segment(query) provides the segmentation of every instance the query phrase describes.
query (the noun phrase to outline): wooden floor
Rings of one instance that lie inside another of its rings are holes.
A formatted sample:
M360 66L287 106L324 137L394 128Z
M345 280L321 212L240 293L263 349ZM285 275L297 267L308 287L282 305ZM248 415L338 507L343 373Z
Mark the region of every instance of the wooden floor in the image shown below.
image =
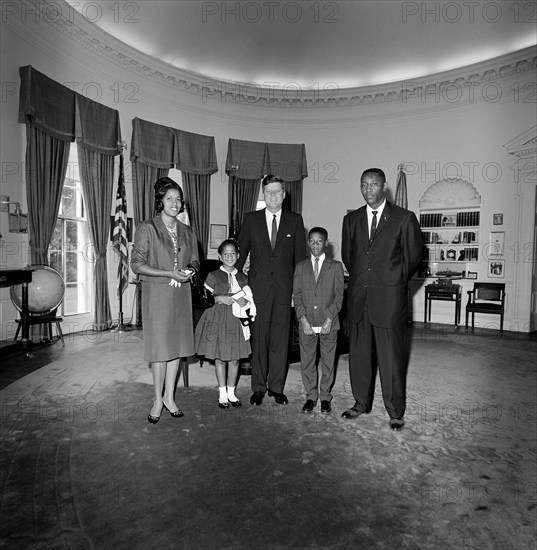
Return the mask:
M94 341L87 338L85 333L80 332L64 335L65 343L65 347L62 347L61 341L56 338L51 342L45 342L31 345L31 358L27 358L20 348L20 342L15 349L12 341L4 341L0 342L0 390L6 387L30 373L60 358L66 354L89 349L93 345Z

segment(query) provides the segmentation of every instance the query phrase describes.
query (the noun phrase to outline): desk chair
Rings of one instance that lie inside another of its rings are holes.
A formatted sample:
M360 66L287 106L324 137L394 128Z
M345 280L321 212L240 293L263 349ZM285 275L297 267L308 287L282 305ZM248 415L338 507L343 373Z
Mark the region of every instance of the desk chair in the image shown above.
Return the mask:
M62 341L62 347L65 347L63 335L60 323L63 321L63 317L57 316L57 308L51 311L43 314L28 312L28 324L29 326L41 324L47 324L51 340L52 340L52 323L55 323L56 327L56 338ZM17 340L21 327L22 319L16 319L17 327L14 340Z
M468 302L466 306L466 330L468 330L468 319L470 312L472 315L472 333L474 330L474 323L475 313L495 314L500 315L500 334L503 334L503 327L505 304L505 283L474 283L474 289L468 292Z

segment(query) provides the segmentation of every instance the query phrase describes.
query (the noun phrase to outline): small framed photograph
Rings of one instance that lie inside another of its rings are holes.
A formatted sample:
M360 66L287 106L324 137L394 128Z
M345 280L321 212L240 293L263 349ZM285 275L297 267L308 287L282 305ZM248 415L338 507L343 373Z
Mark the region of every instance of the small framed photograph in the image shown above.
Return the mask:
M227 238L227 225L210 224L210 232L209 245L210 249L218 249L219 245Z
M503 213L495 213L497 214L493 214L493 225L503 225Z
M456 215L444 215L442 218L442 227L455 227L456 225Z
M468 271L467 276L468 279L477 279L477 272L474 272Z
M488 277L493 278L504 278L505 260L490 260L488 263Z
M505 233L502 231L490 231L489 246L489 256L498 256L503 255L504 251L504 247Z

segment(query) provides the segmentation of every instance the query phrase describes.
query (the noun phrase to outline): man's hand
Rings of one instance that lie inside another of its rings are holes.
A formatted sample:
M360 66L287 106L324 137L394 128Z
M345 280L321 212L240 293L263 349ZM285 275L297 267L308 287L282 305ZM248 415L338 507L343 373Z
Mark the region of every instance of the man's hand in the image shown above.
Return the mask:
M311 335L314 334L312 327L310 323L304 315L300 320L301 325L303 333L307 335Z
M326 334L330 333L332 322L333 321L329 318L327 318L324 322L321 328L321 334Z

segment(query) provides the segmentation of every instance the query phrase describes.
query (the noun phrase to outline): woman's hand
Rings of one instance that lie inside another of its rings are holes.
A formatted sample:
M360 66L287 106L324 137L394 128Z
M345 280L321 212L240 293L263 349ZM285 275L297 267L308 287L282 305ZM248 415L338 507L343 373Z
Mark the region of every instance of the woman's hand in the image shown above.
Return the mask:
M171 272L171 278L181 283L185 283L190 281L191 278L193 273L192 270L187 269L185 270L176 270Z
M237 302L237 303L241 308L246 306L248 303L248 301L243 297L233 300Z

